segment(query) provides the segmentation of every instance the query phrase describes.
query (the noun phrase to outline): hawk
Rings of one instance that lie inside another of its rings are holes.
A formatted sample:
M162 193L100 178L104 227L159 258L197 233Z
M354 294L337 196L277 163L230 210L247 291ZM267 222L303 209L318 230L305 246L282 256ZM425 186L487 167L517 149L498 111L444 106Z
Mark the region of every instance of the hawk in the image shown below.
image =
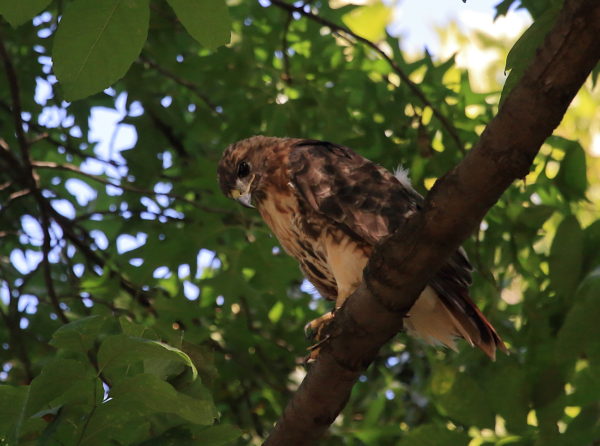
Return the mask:
M255 136L227 146L218 166L219 183L223 193L247 207L255 206L286 252L297 260L303 273L323 297L336 303L333 311L307 324L307 332L322 341L322 329L362 281L362 274L374 247L380 240L394 232L404 220L421 207L424 198L413 189L404 170L396 176L346 147L318 140ZM470 298L468 292L472 269L461 247L431 280L415 302L404 321L407 332L435 345L442 344L456 351L455 338L462 338L494 359L497 348L506 351L503 341Z

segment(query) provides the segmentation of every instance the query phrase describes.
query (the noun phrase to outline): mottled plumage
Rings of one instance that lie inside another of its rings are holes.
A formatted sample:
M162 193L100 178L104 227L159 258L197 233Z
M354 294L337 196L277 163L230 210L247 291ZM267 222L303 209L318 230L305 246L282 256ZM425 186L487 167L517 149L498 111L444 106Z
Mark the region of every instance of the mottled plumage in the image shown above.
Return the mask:
M376 243L393 232L411 214L420 209L423 199L410 185L405 177L400 181L391 173L345 147L323 141L255 136L231 145L225 151L218 168L219 183L223 192L248 206L254 205L286 251L298 261L303 272L324 298L335 300L337 309L361 282L363 270ZM430 343L440 343L455 349L454 337L462 337L493 358L497 347L505 351L504 345L493 328L469 298L467 289L471 281L471 266L461 250L456 252L434 277L411 309L404 325L409 333L418 335ZM315 329L330 317L325 317L313 324Z

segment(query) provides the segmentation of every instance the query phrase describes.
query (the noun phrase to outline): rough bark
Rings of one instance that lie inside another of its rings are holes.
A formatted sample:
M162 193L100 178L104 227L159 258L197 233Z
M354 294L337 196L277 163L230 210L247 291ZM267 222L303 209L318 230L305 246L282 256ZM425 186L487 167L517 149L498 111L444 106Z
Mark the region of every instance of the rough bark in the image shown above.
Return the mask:
M557 20L520 81L509 95L496 116L489 124L477 144L460 163L437 182L426 198L424 209L377 247L364 273L364 282L337 313L333 329L335 336L322 347L319 358L311 367L306 377L285 410L265 444L290 446L315 444L346 404L355 381L376 356L379 349L402 328L402 319L432 275L477 227L486 213L513 181L526 176L540 147L560 122L569 104L600 58L600 2L596 0L567 0Z

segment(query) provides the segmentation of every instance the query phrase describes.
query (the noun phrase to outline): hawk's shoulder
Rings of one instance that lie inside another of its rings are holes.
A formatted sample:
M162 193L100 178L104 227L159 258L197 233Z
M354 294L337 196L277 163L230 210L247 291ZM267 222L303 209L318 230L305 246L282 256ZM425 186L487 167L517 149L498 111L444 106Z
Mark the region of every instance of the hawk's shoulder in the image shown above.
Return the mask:
M301 140L292 147L289 156L290 180L304 206L339 225L357 238L372 245L395 230L407 216L418 208L422 199L418 193L400 182L388 171L356 153L349 148L323 141L309 140Z

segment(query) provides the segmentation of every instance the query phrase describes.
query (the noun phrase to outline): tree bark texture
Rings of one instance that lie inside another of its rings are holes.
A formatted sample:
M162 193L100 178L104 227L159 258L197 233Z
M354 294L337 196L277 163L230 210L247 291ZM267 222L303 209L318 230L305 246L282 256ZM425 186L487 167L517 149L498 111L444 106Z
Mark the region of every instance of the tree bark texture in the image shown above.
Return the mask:
M460 164L438 180L427 196L424 208L376 248L365 270L363 283L336 314L332 329L333 338L322 346L320 354L264 444L290 446L314 444L325 432L346 404L355 381L374 359L380 348L402 329L402 319L434 273L445 263L447 259L477 228L485 214L496 202L512 182L527 175L534 159L542 144L558 125L573 98L600 59L600 0L566 0L554 26L545 39L522 78L502 104L496 117L490 122L477 143Z

